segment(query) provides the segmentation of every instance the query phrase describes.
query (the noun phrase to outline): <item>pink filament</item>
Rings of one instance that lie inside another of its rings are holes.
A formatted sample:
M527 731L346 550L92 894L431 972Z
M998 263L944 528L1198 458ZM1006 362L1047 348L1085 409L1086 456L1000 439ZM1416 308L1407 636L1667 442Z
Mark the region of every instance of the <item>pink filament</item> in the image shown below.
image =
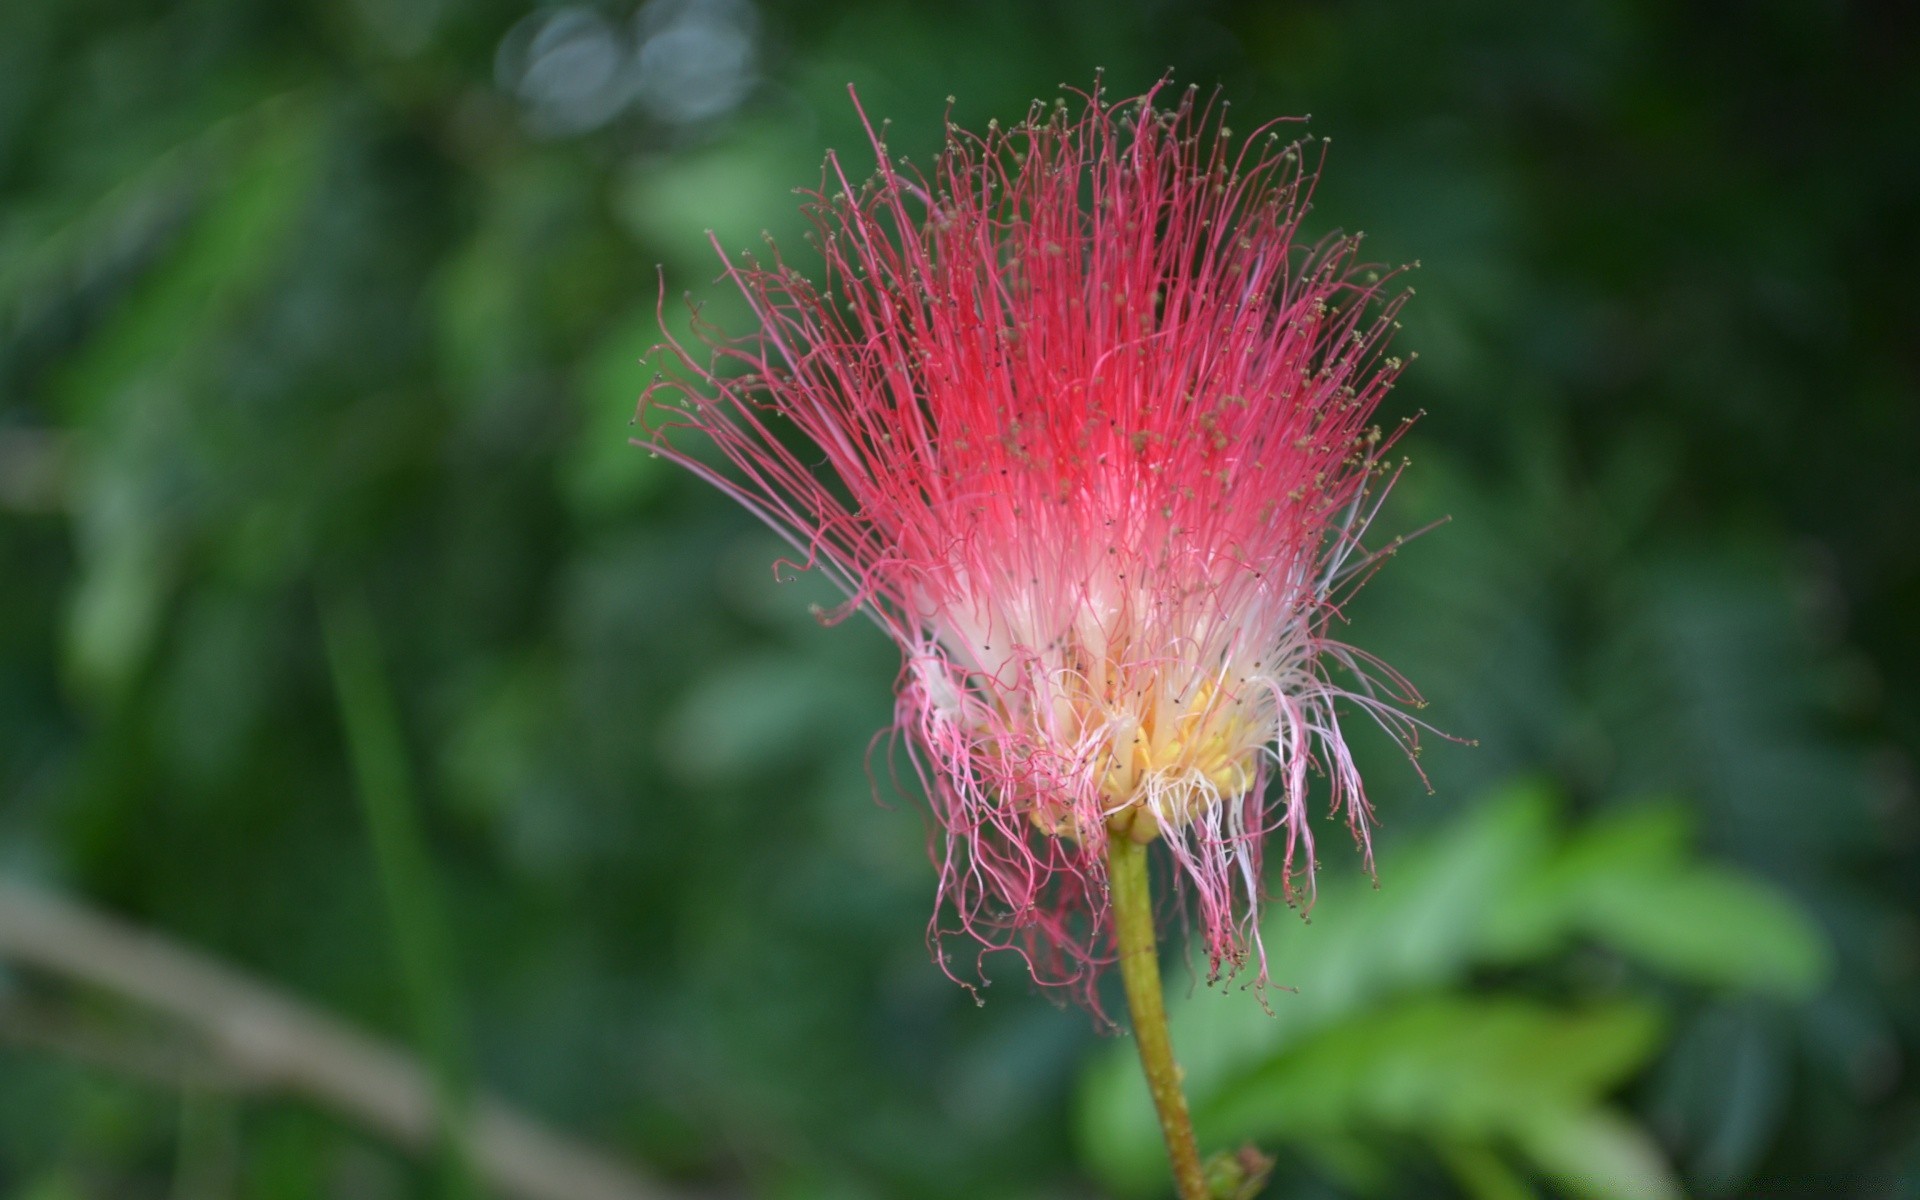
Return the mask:
M1310 896L1314 849L1305 800L1317 773L1365 849L1370 811L1334 707L1343 699L1414 750L1416 693L1390 668L1327 635L1340 603L1378 561L1359 542L1391 478L1382 457L1398 435L1367 424L1402 364L1381 356L1400 300L1358 261L1358 236L1298 240L1316 175L1305 140L1285 141L1268 125L1239 143L1190 89L1172 108L1154 106L1163 85L1132 101L1034 108L1023 123L979 136L952 127L930 179L896 169L870 125L879 173L856 186L833 156L806 206L825 273L816 285L780 259L728 261L726 274L758 314L759 331L733 340L701 327L707 362L668 341L683 377L657 380L644 399L656 449L734 496L837 582L904 650L896 719L936 814L941 900L929 935L963 931L986 952L1015 950L1042 983L1063 985L1091 1005L1098 971L1111 958L1104 867L1107 821L1127 804L1154 804L1214 977L1257 959L1262 843L1284 828L1283 895L1293 900L1296 855ZM1189 711L1249 737L1253 784L1241 791L1196 771L1142 775L1140 796L1113 795L1126 731ZM719 453L717 463L675 443L678 431L695 430Z

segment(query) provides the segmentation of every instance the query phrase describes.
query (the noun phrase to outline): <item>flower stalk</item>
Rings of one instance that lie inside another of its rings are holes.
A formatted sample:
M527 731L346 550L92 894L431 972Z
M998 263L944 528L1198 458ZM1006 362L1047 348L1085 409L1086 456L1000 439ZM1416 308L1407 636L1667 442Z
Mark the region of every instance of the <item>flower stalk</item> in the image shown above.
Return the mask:
M1131 1016L1135 1040L1166 1144L1180 1200L1208 1200L1213 1195L1199 1153L1182 1084L1181 1071L1173 1056L1159 970L1156 930L1147 864L1149 848L1124 832L1113 831L1108 838L1108 877L1119 966Z

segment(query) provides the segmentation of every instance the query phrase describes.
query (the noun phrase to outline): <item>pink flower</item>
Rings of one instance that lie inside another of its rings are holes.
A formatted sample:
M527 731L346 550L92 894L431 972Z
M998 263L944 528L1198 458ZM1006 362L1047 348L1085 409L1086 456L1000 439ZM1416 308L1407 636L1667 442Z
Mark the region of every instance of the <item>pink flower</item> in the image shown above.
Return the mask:
M930 179L891 164L877 133L878 176L855 186L833 156L807 207L825 269L817 285L775 256L725 267L760 319L759 332L732 341L708 333L709 365L669 343L688 380L656 381L654 447L752 509L850 597L829 619L864 611L904 650L896 716L943 832L935 844L942 899L930 936L950 912L982 950L1015 949L1042 983L1069 985L1085 1000L1110 952L1104 853L1108 837L1164 841L1218 976L1263 957L1258 930L1264 841L1284 832L1283 895L1293 903L1297 862L1311 891L1310 779L1322 777L1364 851L1371 812L1343 735L1341 707L1369 715L1411 751L1416 748L1415 693L1394 671L1329 635L1341 602L1380 559L1359 544L1391 478L1382 457L1396 436L1368 423L1402 362L1380 356L1400 300L1357 263L1358 235L1302 244L1297 233L1317 176L1305 141L1284 141L1270 124L1239 142L1190 88L1173 108L1155 106L1164 85L1133 101L1036 107L1022 124L978 136L952 127ZM695 429L720 453L701 458L671 437Z

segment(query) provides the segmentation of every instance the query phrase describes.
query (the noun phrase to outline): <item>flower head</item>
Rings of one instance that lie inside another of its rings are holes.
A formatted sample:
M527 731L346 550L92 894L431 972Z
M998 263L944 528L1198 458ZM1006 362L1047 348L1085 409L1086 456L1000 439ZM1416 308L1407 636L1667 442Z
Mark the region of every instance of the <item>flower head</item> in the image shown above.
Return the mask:
M1416 695L1390 668L1329 636L1342 598L1379 559L1359 542L1390 480L1382 458L1395 437L1369 422L1402 363L1382 353L1399 300L1357 262L1358 235L1304 243L1297 232L1317 175L1309 144L1266 127L1239 141L1191 90L1168 106L1161 86L1132 101L1035 106L1023 123L977 135L953 128L930 177L893 165L877 132L878 174L856 185L833 156L808 206L824 271L816 284L781 260L728 262L726 274L759 316L759 331L732 341L710 333L707 364L670 342L687 378L654 384L655 447L747 505L847 592L845 613L864 611L904 650L896 716L939 819L942 908L985 948L1018 950L1041 982L1070 984L1085 997L1110 952L1104 854L1109 837L1165 843L1217 975L1257 958L1264 841L1284 837L1283 895L1296 898L1296 863L1311 891L1310 779L1323 776L1364 851L1370 811L1342 730L1340 707L1368 715L1412 749ZM700 431L720 453L702 459L673 437Z

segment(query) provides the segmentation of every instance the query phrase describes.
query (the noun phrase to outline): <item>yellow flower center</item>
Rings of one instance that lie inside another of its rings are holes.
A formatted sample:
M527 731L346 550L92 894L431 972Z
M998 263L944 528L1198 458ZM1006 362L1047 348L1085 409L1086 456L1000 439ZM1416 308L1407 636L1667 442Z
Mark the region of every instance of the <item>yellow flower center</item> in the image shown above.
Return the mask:
M1213 681L1199 684L1189 696L1178 698L1157 694L1157 685L1140 689L1129 696L1129 704L1116 706L1111 688L1107 697L1071 696L1061 703L1070 710L1069 727L1082 731L1100 731L1109 737L1096 769L1101 794L1106 800L1108 833L1147 844L1166 828L1181 829L1212 806L1241 796L1255 785L1261 738L1243 700L1226 697ZM1061 806L1040 801L1030 815L1039 828L1057 836L1079 837L1080 817Z

